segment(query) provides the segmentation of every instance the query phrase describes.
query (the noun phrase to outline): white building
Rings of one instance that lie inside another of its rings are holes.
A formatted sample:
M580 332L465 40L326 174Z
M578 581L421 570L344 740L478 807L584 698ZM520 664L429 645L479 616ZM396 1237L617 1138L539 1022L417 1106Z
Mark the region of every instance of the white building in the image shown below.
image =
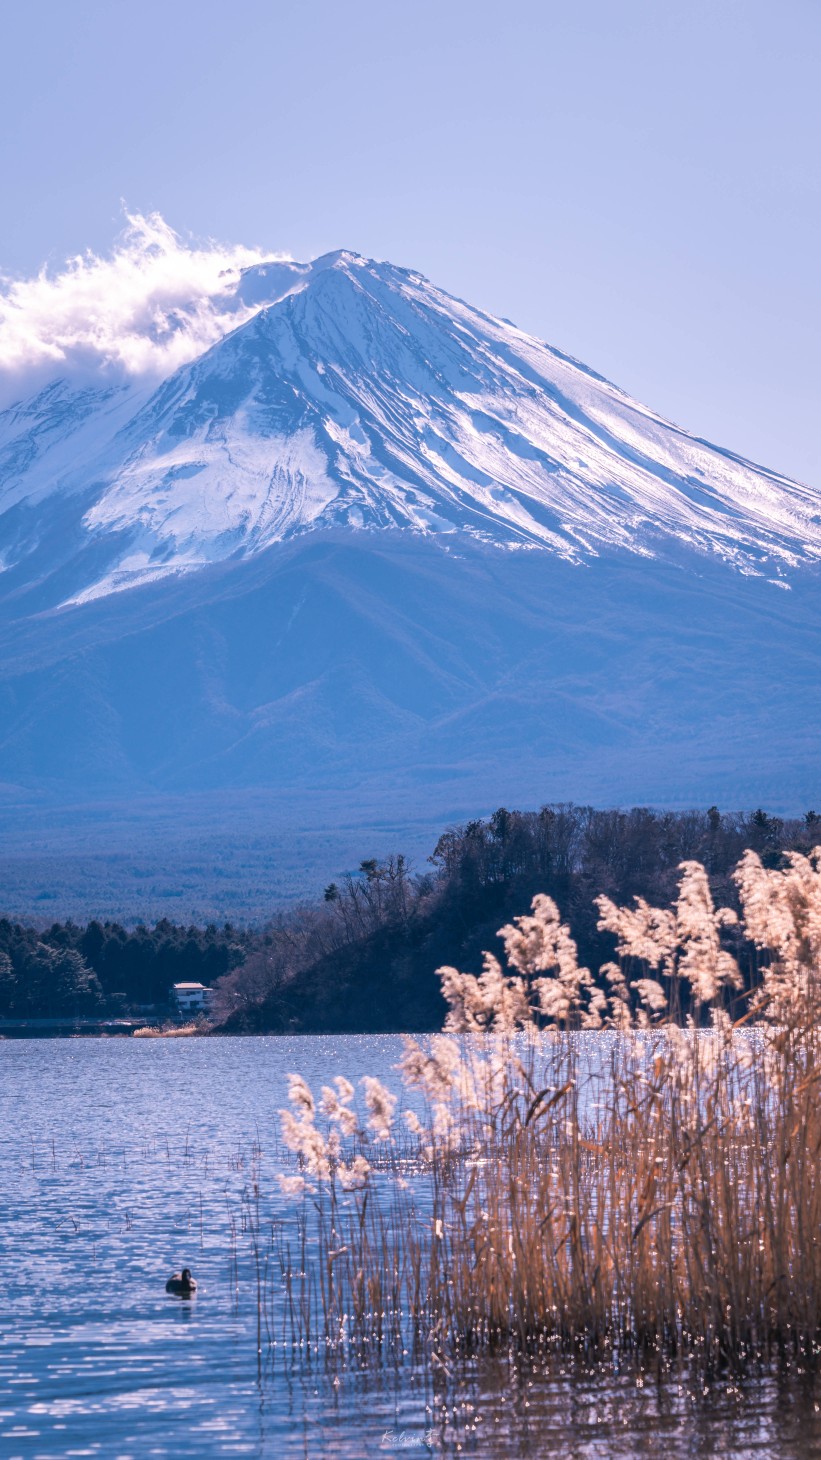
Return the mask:
M209 1009L212 990L198 982L182 982L173 984L172 994L180 1013L189 1014L205 1013Z

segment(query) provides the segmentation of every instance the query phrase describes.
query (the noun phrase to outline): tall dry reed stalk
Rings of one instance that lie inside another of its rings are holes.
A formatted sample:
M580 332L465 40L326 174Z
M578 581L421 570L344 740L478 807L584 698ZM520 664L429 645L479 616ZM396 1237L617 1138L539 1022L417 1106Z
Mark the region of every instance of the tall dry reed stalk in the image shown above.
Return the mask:
M619 907L600 897L601 926L616 935L618 960L602 970L609 994L578 964L575 944L550 898L536 897L531 913L501 930L508 968L488 954L480 977L440 969L449 1010L444 1033L424 1043L408 1038L400 1068L408 1106L400 1129L395 1095L367 1076L358 1105L353 1085L340 1077L316 1097L299 1075L292 1075L282 1134L300 1169L279 1179L287 1192L306 1195L298 1254L279 1246L275 1271L286 1296L281 1334L295 1344L353 1344L363 1353L422 1342L441 1354L505 1348L697 1354L709 1364L776 1352L815 1357L821 1335L821 980L821 855L790 854L781 870L769 870L749 851L736 870L745 934L765 954L755 988L744 993L737 964L721 940L736 914L714 908L704 868L685 862L674 908ZM309 1233L319 1261L308 1260Z
M132 1033L132 1038L178 1038L202 1036L210 1033L211 1027L207 1020L200 1018L182 1024L169 1021L162 1025L154 1026L145 1025L135 1028Z

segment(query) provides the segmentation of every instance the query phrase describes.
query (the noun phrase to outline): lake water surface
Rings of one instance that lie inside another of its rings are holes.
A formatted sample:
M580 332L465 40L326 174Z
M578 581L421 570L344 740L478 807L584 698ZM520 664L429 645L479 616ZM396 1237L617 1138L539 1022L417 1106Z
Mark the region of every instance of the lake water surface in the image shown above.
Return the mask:
M257 1316L248 1226L252 1185L258 1180L264 1221L294 1225L297 1205L278 1191L274 1175L285 1166L278 1144L278 1108L284 1103L286 1073L298 1069L316 1087L336 1075L374 1074L398 1087L392 1068L402 1051L400 1037L8 1040L0 1043L0 1456L252 1456L357 1457L384 1453L600 1457L821 1456L820 1389L798 1374L703 1386L684 1376L665 1379L554 1362L549 1372L487 1360L460 1372L431 1371L408 1356L394 1364L363 1367L299 1359L281 1342L257 1356ZM201 1285L192 1303L166 1296L165 1278L187 1262Z

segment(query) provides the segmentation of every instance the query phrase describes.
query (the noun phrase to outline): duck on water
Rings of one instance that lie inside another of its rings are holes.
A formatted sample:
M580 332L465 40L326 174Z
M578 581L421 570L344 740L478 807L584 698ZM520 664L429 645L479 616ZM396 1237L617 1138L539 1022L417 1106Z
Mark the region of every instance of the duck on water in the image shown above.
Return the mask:
M168 1280L166 1284L166 1293L185 1297L189 1297L197 1291L197 1282L188 1267L184 1267L180 1273L174 1273Z

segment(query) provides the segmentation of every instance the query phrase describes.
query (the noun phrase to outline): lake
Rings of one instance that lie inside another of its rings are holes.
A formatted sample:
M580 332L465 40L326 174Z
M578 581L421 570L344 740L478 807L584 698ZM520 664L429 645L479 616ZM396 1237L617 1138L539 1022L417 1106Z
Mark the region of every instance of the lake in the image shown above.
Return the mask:
M257 1355L257 1318L251 1248L254 1181L259 1184L263 1221L295 1231L297 1203L279 1191L274 1176L285 1167L277 1119L288 1072L299 1071L316 1087L336 1075L375 1074L398 1089L399 1036L283 1038L6 1040L0 1043L0 1454L4 1458L45 1456L325 1456L351 1460L376 1453L602 1457L821 1456L820 1403L808 1377L792 1373L704 1385L682 1373L661 1381L635 1372L552 1361L549 1371L487 1359L458 1371L433 1371L406 1355L393 1364L363 1366L302 1358L279 1339ZM165 1295L165 1278L186 1263L196 1272L200 1290L190 1303Z

